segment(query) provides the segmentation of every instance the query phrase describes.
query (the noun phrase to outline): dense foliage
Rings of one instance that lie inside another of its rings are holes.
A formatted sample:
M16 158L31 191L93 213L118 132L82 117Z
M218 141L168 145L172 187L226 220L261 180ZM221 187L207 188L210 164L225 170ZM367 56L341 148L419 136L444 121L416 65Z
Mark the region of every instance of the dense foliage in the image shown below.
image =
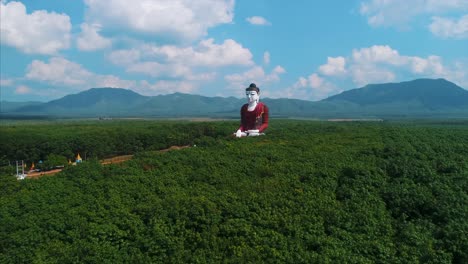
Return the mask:
M110 122L106 125L92 124L63 124L52 130L31 126L2 127L2 134L18 146L7 151L3 142L1 146L2 153L28 153L21 146L29 146L38 157L50 151L58 155L66 155L65 151L76 152L84 144L96 156L123 153L136 153L134 159L125 163L102 166L95 159L67 168L59 174L38 179L18 181L11 175L2 175L0 179L0 263L158 263L255 262L277 263L468 263L468 252L468 124L462 122L450 124L342 123L272 120L267 136L237 139L230 136L238 122L181 123L144 121ZM190 148L161 153L155 150L168 146L188 143L196 145ZM43 148L44 138L54 138L67 146ZM43 137L26 139L18 135L26 131Z
M118 120L98 121L36 122L18 122L5 125L0 127L0 166L11 164L16 160L23 160L28 164L41 160L45 161L50 154L61 156L67 159L74 160L78 153L84 158L93 158L100 159L120 155L132 154L145 150L157 150L176 145L184 145L193 144L194 139L204 136L214 136L221 133L223 122L217 124L209 123L164 121L152 122L137 120L132 121Z

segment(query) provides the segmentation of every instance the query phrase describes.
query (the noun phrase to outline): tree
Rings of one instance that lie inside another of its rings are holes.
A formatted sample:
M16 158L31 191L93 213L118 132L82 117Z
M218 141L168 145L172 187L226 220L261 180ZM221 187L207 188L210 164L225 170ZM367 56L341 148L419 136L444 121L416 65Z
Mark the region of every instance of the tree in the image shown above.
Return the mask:
M64 166L68 164L68 161L66 157L59 155L53 154L48 154L44 163L44 167L47 169L55 168L56 167L60 166Z

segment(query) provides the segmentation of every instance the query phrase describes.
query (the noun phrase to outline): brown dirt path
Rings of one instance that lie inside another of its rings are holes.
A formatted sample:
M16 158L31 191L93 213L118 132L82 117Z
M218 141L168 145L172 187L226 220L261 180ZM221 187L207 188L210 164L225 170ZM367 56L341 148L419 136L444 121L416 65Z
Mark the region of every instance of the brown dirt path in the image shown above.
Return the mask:
M45 171L29 173L25 174L27 175L27 178L35 178L40 177L46 175L52 175L57 173L63 170L61 169L53 169L55 170Z
M100 161L102 165L114 164L124 162L129 160L133 158L133 155L121 155L123 156L118 156L106 159L104 159ZM36 178L47 175L53 175L63 170L61 169L54 169L54 170L39 172L28 173L26 178ZM185 146L172 146L169 148L161 150L158 151L160 152L166 152L174 150L178 150L190 147L191 146L187 145Z

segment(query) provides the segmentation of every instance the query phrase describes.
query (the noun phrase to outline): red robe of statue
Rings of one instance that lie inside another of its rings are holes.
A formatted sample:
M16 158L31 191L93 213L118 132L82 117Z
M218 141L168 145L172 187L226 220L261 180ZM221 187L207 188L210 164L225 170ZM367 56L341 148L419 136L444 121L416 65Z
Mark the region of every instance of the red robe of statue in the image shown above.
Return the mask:
M241 124L239 129L243 132L249 130L258 129L261 134L266 128L267 130L268 124L269 114L267 106L260 101L256 106L256 108L252 111L248 111L248 104L243 105L240 112L241 116Z

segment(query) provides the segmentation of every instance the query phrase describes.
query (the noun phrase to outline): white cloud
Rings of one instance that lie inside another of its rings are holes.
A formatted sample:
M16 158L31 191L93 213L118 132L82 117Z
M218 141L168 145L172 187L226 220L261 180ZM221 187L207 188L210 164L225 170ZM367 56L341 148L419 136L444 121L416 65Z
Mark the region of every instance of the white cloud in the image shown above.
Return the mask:
M298 99L320 100L327 97L331 94L334 94L342 91L330 82L326 81L326 80L315 73L314 73L306 78L305 77L301 77L291 86L287 88L272 97L284 97Z
M281 74L286 72L286 70L282 67L278 65L273 69L273 73L277 74Z
M70 36L71 27L70 18L64 14L58 14L54 12L50 13L44 10L35 11L30 14L26 14L26 7L20 2L8 2L2 1L0 4L0 25L1 43L7 45L15 47L25 53L34 54L56 54L59 50L66 49L70 46Z
M284 68L278 65L267 75L262 67L256 66L242 73L238 74L230 74L225 76L224 78L228 83L228 89L233 90L237 90L241 87L243 87L253 82L260 86L264 84L268 84L280 81L280 75L286 72Z
M323 86L324 81L325 80L317 75L319 74L315 74L310 75L308 79L309 83L312 88L319 88Z
M136 83L135 81L129 80L124 80L119 78L119 77L112 75L100 75L94 74L93 79L91 83L92 85L89 87L101 87L122 88L131 88L135 87Z
M24 85L19 85L21 86L16 87L15 92L15 94L22 94L20 95L28 94L32 93L32 91L29 87Z
M139 50L135 49L131 49L127 50L115 50L110 53L108 57L109 61L116 65L127 66L137 62L140 60L141 53Z
M457 21L453 19L446 18L440 17L433 17L431 25L429 27L431 32L438 37L447 38L464 39L468 38L468 15L465 15Z
M193 47L181 47L170 45L159 46L151 45L145 45L129 50L119 50L111 53L109 57L114 64L124 66L136 63L140 60L144 59L147 61L157 62L163 64L180 64L188 66L207 67L217 67L237 65L241 65L248 66L253 64L252 57L252 53L241 45L233 40L229 39L225 40L222 44L215 44L213 39L207 39L199 42L197 46Z
M152 84L145 80L138 81L130 80L125 80L113 75L102 75L91 72L79 64L72 62L60 57L53 57L47 62L35 60L28 67L26 77L27 80L45 83L57 88L54 95L63 95L88 89L94 87L105 87L124 88L131 89L145 95L153 95L180 92L188 93L198 90L198 81L205 81L214 79L215 73L190 74L186 80L164 80L158 81ZM39 91L28 90L23 87L21 91L25 92L29 91L38 95Z
M341 92L342 90L331 83L322 78L317 74L314 73L308 77L308 81L310 86L312 89L312 91L310 91L310 98L313 100L320 100L325 98L329 96L330 94L337 93Z
M225 80L226 80L231 83L235 83L234 87L235 86L239 86L236 84L241 83L250 83L254 80L257 80L264 79L266 75L265 72L262 67L258 66L255 66L255 67L251 69L240 74L233 74L225 76Z
M273 69L271 73L265 76L265 81L268 82L276 82L280 80L280 75L286 72L284 68L278 65Z
M129 50L118 50L111 53L107 58L114 64L124 67L127 72L144 74L153 77L161 77L178 78L186 80L211 80L215 77L216 73L211 72L210 69L236 65L245 66L249 66L253 64L252 57L250 51L231 39L226 40L221 44L215 44L213 39L207 39L199 42L197 46L181 47L170 45L159 46L153 45L142 45ZM210 72L202 72L207 69Z
M464 0L426 0L421 2L424 4L424 7L427 12L432 12L436 13L437 12L456 11L461 10L459 11L468 10L468 3Z
M135 89L135 91L143 95L152 96L150 95L167 94L178 92L185 93L192 93L198 89L198 88L194 83L185 81L172 81L162 80L156 82L152 84L146 81L141 81L139 85Z
M394 81L398 79L417 78L443 78L468 88L468 70L467 63L460 62L456 62L450 65L444 63L440 56L432 55L424 57L400 55L399 52L387 46L373 46L373 47L354 50L351 58L350 64L347 70L349 72L348 76L356 85L361 86L371 83L381 83ZM385 53L373 53L369 51L373 49L390 49ZM366 55L373 54L370 56Z
M234 9L234 0L161 0L157 1L149 0L85 0L85 3L88 7L86 11L87 23L97 23L102 25L107 28L128 30L136 32L171 37L184 40L195 40L207 35L207 29L221 24L232 22Z
M443 67L442 59L438 56L437 56L431 55L433 56L428 56L428 58L426 59L418 57L407 57L407 61L411 72L417 74L430 74L442 76L446 75L446 71L444 65Z
M54 57L49 59L48 63L38 60L34 60L28 67L26 77L29 80L42 82L57 86L65 86L65 88L70 87L79 90L84 90L93 87L114 87L127 88L135 85L134 81L123 80L118 77L111 75L101 75L93 73L84 68L79 64L70 61L60 57Z
M360 13L368 18L368 23L372 26L389 26L396 25L398 26L406 24L411 18L419 13L423 12L420 1L392 0L394 1L378 0L370 0L368 1L361 2Z
M38 81L47 82L56 85L63 85L70 86L83 85L94 75L85 69L81 65L67 60L61 57L54 57L49 59L49 64L39 60L34 60L28 67L26 77L29 79Z
M465 0L414 0L410 1L404 0L369 0L361 2L360 9L360 13L368 18L368 23L373 26L401 26L406 24L414 17L423 14L439 14L454 11L461 11L468 10L468 2Z
M98 24L93 24L81 23L81 32L77 39L77 46L79 50L86 51L92 51L110 47L112 43L112 41L99 35L99 31L101 30L101 26Z
M468 74L467 70L468 68L468 62L456 62L453 67L446 75L448 80L454 81L455 82L462 87L467 90L468 90Z
M264 18L260 16L254 16L246 18L246 21L253 25L271 25L271 23L267 20Z
M265 53L264 51L263 61L265 65L268 65L270 62L270 54L267 50Z
M338 57L334 58L332 57L328 57L327 60L327 64L323 65L319 67L319 70L322 74L332 76L337 76L341 75L346 74L345 65L346 65L346 61L344 57Z
M403 64L402 58L399 54L397 50L392 49L389 45L375 45L368 48L362 48L358 50L353 50L352 55L352 60L361 64L368 64L383 63L388 64L399 65Z
M14 83L12 79L0 79L0 87L9 86L13 85L13 83Z
M448 70L444 67L440 57L432 55L425 58L414 56L406 56L400 55L398 51L388 46L383 46L375 45L368 48L362 48L358 50L353 50L349 68L350 76L355 84L360 85L364 85L370 83L379 83L393 81L397 77L396 72L403 71L413 76L441 78L448 77Z
M409 59L399 55L398 51L395 50L388 46L383 46L375 45L368 48L362 48L358 50L353 50L349 68L350 76L354 83L360 86L370 83L379 83L393 81L396 77L388 67L390 65L396 66L405 64Z
M352 80L355 84L359 86L363 86L370 83L384 83L394 81L397 76L390 70L374 67L372 65L360 64L353 64L350 69Z
M170 78L179 77L183 77L191 74L191 69L185 65L179 64L163 64L156 62L141 62L130 65L127 69L128 72L138 73L142 73L149 76L154 77L172 77Z
M372 83L382 83L391 82L403 79L430 78L444 78L466 88L468 84L468 63L462 61L456 62L451 65L446 65L440 56L431 55L424 57L402 55L396 50L386 45L374 45L374 46L358 49L354 49L349 56L345 56L333 58L328 57L327 63L318 67L318 73L313 73L306 77L301 77L292 85L281 92L274 94L278 97L285 96L292 98L319 100L338 93L343 90L336 84L341 83L348 85L352 82L357 88Z
M185 76L185 79L189 81L210 81L214 80L217 76L218 74L215 72L205 72L207 73L202 73L196 74L193 73L187 76Z
M192 51L191 48L187 58L186 56L180 56L175 59L181 62L186 61L193 65L214 67L234 65L249 65L253 64L252 59L252 55L250 51L235 41L231 39L227 39L221 45L213 44L214 40L210 38L206 40L201 41L196 49ZM184 55L186 54L180 53Z

